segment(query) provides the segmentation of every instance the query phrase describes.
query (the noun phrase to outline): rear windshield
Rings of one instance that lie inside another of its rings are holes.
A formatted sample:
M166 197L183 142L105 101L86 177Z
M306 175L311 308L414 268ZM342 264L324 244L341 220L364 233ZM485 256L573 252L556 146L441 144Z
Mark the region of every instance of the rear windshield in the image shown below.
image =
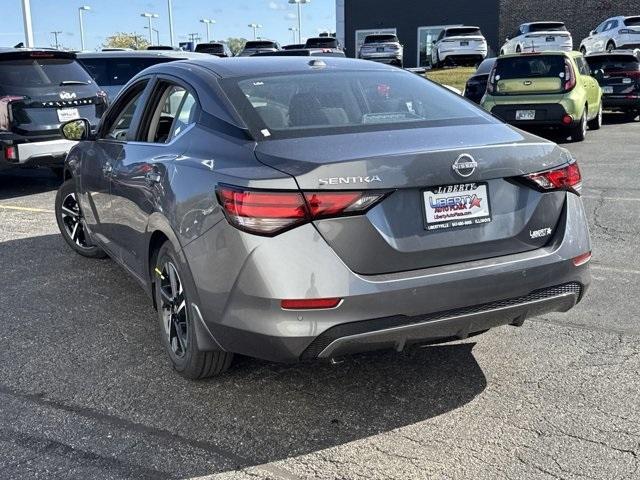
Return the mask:
M586 58L588 65L593 72L601 69L606 72L625 71L640 71L640 60L636 57L632 55L612 55L610 56L599 56Z
M365 38L364 42L365 44L370 43L396 42L398 41L398 39L396 35L390 34L382 34L380 35L370 35Z
M624 22L625 26L640 26L640 17L632 17L625 19Z
M0 85L4 87L23 87L27 88L40 87L61 86L66 82L74 82L93 83L91 78L87 73L74 59L60 58L26 58L22 59L0 60Z
M489 74L494 65L497 59L493 58L488 58L490 59L485 59L479 66L475 74L476 75Z
M199 44L195 47L195 51L200 53L217 54L223 54L224 52L224 46L222 45L210 44Z
M350 133L455 124L484 123L490 120L476 107L471 105L455 94L416 75L401 71L396 72L380 71L325 71L285 75L281 74L238 79L232 78L223 80L223 85L239 113L254 132L257 138L285 138L336 133Z
M334 38L326 38L311 38L306 41L306 48L325 47L337 47L337 40Z
M565 67L565 57L560 55L541 55L537 56L530 56L518 57L500 58L497 60L496 73L496 80L502 80L537 77L560 77L564 75Z
M122 57L118 58L79 58L79 60L84 66L94 79L99 86L120 86L125 84L137 74L146 68L156 64L171 61L172 59L168 57L136 58L131 57Z
M529 27L529 32L553 31L566 31L566 26L562 23L552 22L547 23L541 23L531 24Z
M480 28L452 28L446 30L445 37L462 36L473 36L482 35Z
M245 48L249 49L249 48L253 49L262 48L276 48L276 44L274 42L270 41L247 41L245 45Z

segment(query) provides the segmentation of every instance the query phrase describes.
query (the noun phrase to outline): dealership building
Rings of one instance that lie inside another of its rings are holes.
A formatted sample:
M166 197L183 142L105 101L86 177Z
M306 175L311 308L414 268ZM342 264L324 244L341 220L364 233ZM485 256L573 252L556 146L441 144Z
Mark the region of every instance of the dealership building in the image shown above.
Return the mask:
M377 33L396 33L404 47L405 67L429 66L432 41L438 36L444 26L455 25L466 25L479 26L488 41L490 54L495 54L509 34L515 31L519 24L535 21L564 21L573 36L575 49L579 47L580 41L606 18L621 15L640 15L640 0L423 0L336 0L337 37L345 48L347 55L354 57L366 35Z

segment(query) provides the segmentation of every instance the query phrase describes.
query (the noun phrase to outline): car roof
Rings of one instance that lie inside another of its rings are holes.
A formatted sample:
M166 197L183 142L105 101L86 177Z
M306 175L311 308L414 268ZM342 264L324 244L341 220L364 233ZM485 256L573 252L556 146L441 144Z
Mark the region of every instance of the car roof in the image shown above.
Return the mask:
M40 53L44 56L48 57L69 58L76 58L76 53L72 51L57 50L52 48L20 48L4 47L0 47L0 55L3 55L17 57L24 55L25 56L31 53Z
M90 58L143 58L164 57L180 59L194 59L208 57L208 55L200 53L183 51L165 50L140 50L136 51L114 51L88 52L78 53L77 56L79 59Z
M331 71L388 71L399 72L397 68L379 63L341 57L318 57L314 58L293 56L280 56L219 58L205 54L204 58L190 59L185 62L177 62L183 65L195 65L210 71L222 78L257 75L265 75L283 73L305 73L318 68L317 62L323 62L322 70ZM165 63L152 66L144 71L147 73L160 73L176 67L174 63Z
M550 21L539 21L524 23L520 25L523 26L527 26L541 24L560 24L565 25L565 22L553 20L548 20Z
M459 25L457 26L449 26L444 29L444 30L461 29L480 29L480 27L479 26L467 25Z

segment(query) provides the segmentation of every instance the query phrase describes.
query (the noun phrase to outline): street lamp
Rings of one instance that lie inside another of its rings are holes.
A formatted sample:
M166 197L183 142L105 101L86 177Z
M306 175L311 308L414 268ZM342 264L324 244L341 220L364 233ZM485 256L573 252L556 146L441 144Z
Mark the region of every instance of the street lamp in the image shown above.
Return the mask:
M298 28L294 27L289 27L288 30L292 32L292 43L296 43L296 32L298 32Z
M210 25L217 23L215 21L215 20L204 18L206 19L200 19L200 22L205 24L206 26L206 36L207 42L210 42Z
M83 12L91 10L91 6L83 5L85 6L78 7L79 17L80 36L81 44L81 50L82 52L85 48L84 34L83 17Z
M288 4L297 4L298 14L298 43L302 43L301 40L302 30L301 19L302 15L301 6L303 4L307 4L311 2L311 0L289 0Z
M248 26L253 29L253 37L255 41L257 38L257 30L263 27L262 26L261 24L252 23L248 25Z
M55 48L56 50L59 49L58 35L62 34L64 32L60 31L51 31L53 32L49 32L54 36L55 40Z
M153 32L157 35L156 36L157 45L161 45L160 44L159 30L155 28L152 28ZM147 29L150 27L146 26L143 28Z
M151 46L152 44L153 46L153 28L152 21L154 18L158 18L159 16L158 14L145 12L140 14L141 17L144 17L148 19L149 41Z
M173 19L172 4L172 0L167 0L168 16L169 23L170 45L174 47L174 34Z

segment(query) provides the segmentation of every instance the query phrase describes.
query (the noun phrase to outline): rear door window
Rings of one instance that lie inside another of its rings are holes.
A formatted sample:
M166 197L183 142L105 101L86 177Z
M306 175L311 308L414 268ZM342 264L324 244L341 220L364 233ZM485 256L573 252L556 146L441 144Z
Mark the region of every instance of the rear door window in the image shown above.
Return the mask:
M74 59L62 58L25 58L19 59L0 60L0 88L4 90L21 88L45 87L71 85L75 83L86 84L93 83L91 77Z

